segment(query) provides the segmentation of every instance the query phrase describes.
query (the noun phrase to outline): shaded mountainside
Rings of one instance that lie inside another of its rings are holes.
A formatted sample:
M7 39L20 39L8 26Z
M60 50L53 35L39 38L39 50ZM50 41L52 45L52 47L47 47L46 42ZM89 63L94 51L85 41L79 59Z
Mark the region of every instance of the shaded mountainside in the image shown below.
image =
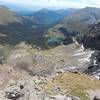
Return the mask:
M100 50L100 22L96 23L95 25L93 25L90 27L88 32L84 34L81 34L78 36L77 37L78 40L81 44L82 42L85 48L90 48L98 50Z
M18 23L13 23L5 26L3 25L0 26L0 43L3 44L10 44L14 45L22 41L25 41L27 43L31 43L29 44L36 45L42 47L44 46L45 48L45 42L44 44L45 38L43 36L44 29L40 27L37 28L39 29L35 28L36 29L29 27L25 26Z
M22 16L19 16L15 13L10 11L8 8L4 7L1 6L0 9L0 43L9 44L9 43L12 44L16 44L22 41L25 41L27 43L31 43L33 46L33 44L38 46L42 47L44 46L45 48L45 44L44 42L45 40L43 36L43 32L46 30L43 26L39 26L34 22L33 22L29 19ZM39 41L41 40L42 42Z
M34 22L39 26L49 27L57 23L58 21L59 23L59 20L63 19L68 13L68 11L66 10L50 10L46 9L42 9L34 13L32 14L34 15L30 14L32 15L27 15L27 18L28 16L31 20L32 21Z

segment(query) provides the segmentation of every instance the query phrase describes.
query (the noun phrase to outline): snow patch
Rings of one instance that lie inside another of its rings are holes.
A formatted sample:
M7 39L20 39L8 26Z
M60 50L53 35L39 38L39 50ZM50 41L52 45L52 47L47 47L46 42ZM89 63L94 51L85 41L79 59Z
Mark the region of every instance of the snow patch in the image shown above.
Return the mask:
M89 58L81 58L83 59L78 59L78 61L83 62L89 62L90 61Z
M88 51L86 56L88 56L84 58L78 59L78 61L83 62L90 62L90 59L91 55L95 52L93 51L89 51L89 53Z
M72 56L78 56L86 54L86 52L81 52L83 53L77 53Z
M72 67L68 68L68 70L73 70L77 68L75 67Z

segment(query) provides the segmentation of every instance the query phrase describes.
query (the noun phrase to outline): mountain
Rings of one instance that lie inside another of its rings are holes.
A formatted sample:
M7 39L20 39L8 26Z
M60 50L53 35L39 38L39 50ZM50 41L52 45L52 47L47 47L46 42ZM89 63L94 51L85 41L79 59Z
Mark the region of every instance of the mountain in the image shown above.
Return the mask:
M44 36L44 32L51 27L56 24L60 21L66 16L69 14L69 9L68 11L66 10L51 10L43 9L38 11L34 13L34 12L30 14L30 13L25 15L24 16L22 12L22 15L19 15L18 13L10 11L9 9L5 7L1 7L0 10L1 12L0 17L1 15L0 20L1 23L0 28L0 43L7 43L14 44L18 43L22 41L25 41L27 43L31 43L32 45L36 45L42 47L42 46L45 47L46 43L46 39L48 39ZM72 13L72 10L71 11Z
M15 44L14 45L22 41L25 41L27 43L31 43L32 45L43 46L45 47L43 33L46 30L41 26L37 26L34 21L31 21L30 19L19 15L15 12L10 11L8 8L1 6L0 7L0 43L3 44L13 44L11 45ZM43 42L41 42L37 40L41 40Z
M81 35L85 34L89 31L90 27L100 20L100 9L98 8L92 8L88 7L83 9L72 9L62 10L64 9L58 10L54 10L42 9L36 12L30 13L23 16L24 15L20 15L15 12L10 11L8 8L1 6L0 9L0 42L3 43L7 43L14 44L24 41L33 45L44 46L46 45L46 42L51 43L58 45L59 44L63 41L65 45L72 42L72 37L70 36L74 36L79 33ZM42 41L39 41L40 40Z
M22 19L20 17L16 16L15 16L13 12L9 11L9 9L3 6L0 6L0 24L2 25L6 25L10 23L21 23Z
M77 10L74 12L70 14L63 19L63 21L62 21L57 25L53 28L51 29L54 30L58 30L59 28L63 28L69 33L83 33L87 31L88 31L89 28L88 27L94 24L99 20L100 20L100 9L98 8L87 7L87 8Z
M46 9L42 9L36 12L32 15L33 14L29 15L29 18L33 21L39 26L49 27L57 23L58 21L59 23L59 20L63 19L68 13L68 11L66 10L50 10Z
M72 36L80 35L82 36L83 34L87 34L87 33L92 25L93 25L100 20L100 9L98 8L87 7L87 8L80 9L74 10L72 9L73 12L69 13L66 17L63 17L65 18L58 23L58 24L51 28L47 31L46 35L50 40L55 37L55 38L59 40L59 38L63 40L67 37L69 37L69 35ZM69 42L69 39L68 40Z

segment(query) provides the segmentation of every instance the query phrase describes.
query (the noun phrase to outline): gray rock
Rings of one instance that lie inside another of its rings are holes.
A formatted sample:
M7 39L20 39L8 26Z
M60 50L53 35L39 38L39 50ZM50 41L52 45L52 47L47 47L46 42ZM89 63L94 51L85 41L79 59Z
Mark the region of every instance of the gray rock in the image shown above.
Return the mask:
M100 100L100 91L98 90L94 91L90 90L91 91L87 91L89 95L90 100Z
M23 93L16 91L18 90L14 90L11 92L6 92L6 97L9 99L15 100L19 99L19 98L24 96L24 94L21 94Z
M97 94L94 98L93 100L100 100L100 94Z
M12 99L10 100L33 100L34 97L34 100L38 100L36 94L34 86L34 82L30 80L26 80L24 81L25 80L21 81L14 82L8 85L6 89L5 90L5 94L6 100Z

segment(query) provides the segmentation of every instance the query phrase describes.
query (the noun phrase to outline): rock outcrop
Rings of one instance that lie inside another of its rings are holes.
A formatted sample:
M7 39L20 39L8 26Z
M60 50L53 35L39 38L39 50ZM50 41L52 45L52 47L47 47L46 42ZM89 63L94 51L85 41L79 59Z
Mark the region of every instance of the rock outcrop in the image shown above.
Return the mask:
M86 70L84 72L88 74L93 76L94 77L98 79L100 79L100 22L96 23L96 24L91 26L87 34L84 34L84 35L79 42L81 42L83 45L85 49L91 48L90 49L94 50L94 54L93 52L90 58L89 57L90 60L88 65L86 66L88 66Z

